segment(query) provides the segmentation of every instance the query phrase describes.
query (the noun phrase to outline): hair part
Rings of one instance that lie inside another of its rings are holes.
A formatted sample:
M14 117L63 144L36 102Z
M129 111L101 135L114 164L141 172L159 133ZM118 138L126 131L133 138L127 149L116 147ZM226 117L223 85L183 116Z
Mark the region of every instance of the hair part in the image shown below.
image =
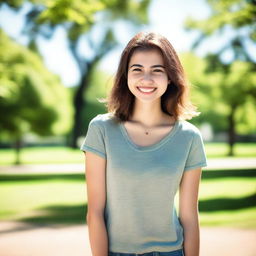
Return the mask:
M121 121L126 121L130 119L134 107L135 97L129 90L127 81L128 65L132 56L135 51L159 50L162 54L165 67L168 78L170 81L165 92L161 98L161 107L163 112L171 116L176 120L180 119L184 120L189 119L200 114L200 113L196 111L196 107L189 101L189 85L185 75L184 71L177 54L170 42L166 38L159 34L151 32L148 33L144 32L140 32L131 39L123 51L119 63L116 75L115 74L114 84L106 100L108 112L112 113Z

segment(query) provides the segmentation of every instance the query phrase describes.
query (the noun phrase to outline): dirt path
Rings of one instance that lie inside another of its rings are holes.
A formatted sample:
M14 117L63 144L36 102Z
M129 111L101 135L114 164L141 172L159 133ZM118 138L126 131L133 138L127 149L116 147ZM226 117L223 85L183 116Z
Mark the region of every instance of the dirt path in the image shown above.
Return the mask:
M0 222L0 255L3 256L81 256L91 256L88 235L88 230L86 225L82 225L66 227L46 226L43 227L33 226L26 224L11 222ZM200 256L256 256L256 230L243 230L227 228L201 228L201 252Z

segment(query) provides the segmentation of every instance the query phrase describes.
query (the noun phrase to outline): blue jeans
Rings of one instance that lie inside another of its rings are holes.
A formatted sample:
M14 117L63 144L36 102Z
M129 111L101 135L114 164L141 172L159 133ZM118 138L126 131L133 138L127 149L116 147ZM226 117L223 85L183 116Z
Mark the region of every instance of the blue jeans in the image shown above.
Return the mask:
M152 252L139 254L133 253L123 253L109 252L108 256L184 256L183 250L182 249L178 250L169 252Z

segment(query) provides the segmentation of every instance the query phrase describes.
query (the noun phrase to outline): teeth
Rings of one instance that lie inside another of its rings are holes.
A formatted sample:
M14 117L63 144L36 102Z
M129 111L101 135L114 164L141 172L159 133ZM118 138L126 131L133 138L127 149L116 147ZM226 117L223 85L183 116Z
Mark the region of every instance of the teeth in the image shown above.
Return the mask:
M138 87L139 90L143 92L152 92L157 88L150 88Z

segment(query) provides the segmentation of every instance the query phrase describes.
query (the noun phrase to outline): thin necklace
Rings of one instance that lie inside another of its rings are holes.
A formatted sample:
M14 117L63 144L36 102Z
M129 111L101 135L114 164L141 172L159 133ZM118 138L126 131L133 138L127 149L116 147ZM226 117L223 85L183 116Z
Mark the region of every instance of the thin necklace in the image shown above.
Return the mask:
M146 135L149 135L149 130L144 127L146 126L142 125L143 124L139 121L131 120L131 122L140 124L144 130L144 132L142 132ZM152 126L151 128L153 128Z
M149 130L148 129L150 128L146 129L144 125L140 124L142 123L138 121L133 121L131 122L138 123L142 126L144 130L144 134L147 135L149 135ZM159 126L158 124L157 126L150 127L153 128ZM174 124L171 124L171 126L174 126Z

